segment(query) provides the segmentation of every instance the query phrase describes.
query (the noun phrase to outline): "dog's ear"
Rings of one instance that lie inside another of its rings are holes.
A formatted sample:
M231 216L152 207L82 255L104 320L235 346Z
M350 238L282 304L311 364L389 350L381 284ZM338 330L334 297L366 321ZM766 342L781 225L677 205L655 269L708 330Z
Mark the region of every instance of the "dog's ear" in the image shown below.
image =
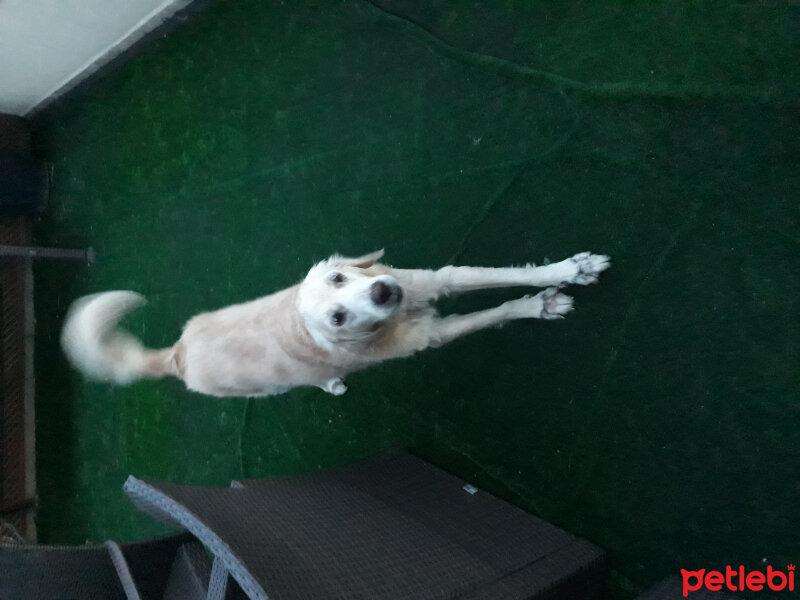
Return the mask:
M384 254L384 249L379 250L359 257L352 258L342 257L336 257L336 262L342 264L359 268L367 268L375 264Z

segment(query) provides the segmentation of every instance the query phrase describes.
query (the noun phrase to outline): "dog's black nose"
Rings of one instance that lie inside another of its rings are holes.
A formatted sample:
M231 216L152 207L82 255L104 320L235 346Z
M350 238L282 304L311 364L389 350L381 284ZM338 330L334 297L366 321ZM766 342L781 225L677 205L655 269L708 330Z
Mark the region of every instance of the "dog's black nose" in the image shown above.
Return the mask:
M382 281L377 281L371 285L370 292L370 297L374 304L379 305L383 305L387 303L391 300L398 302L402 297L402 290L397 286L389 285Z

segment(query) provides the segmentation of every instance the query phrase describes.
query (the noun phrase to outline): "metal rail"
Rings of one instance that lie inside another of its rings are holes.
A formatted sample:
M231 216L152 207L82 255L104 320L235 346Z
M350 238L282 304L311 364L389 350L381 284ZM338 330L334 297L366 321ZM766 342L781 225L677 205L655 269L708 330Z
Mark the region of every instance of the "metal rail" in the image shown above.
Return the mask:
M0 257L35 258L55 259L78 260L82 260L90 264L95 263L95 252L91 246L87 250L24 246L0 245Z

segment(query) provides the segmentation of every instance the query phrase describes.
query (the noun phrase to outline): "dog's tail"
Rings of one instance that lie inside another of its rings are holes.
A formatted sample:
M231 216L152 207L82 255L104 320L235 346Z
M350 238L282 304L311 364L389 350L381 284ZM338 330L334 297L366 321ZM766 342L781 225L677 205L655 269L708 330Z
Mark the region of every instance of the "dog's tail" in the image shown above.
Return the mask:
M122 384L127 384L142 378L154 378L170 375L177 375L173 349L147 350L134 336L116 327L125 314L146 302L141 295L127 291L113 291L86 296L75 301L68 311L61 337L61 345L71 364L90 378Z

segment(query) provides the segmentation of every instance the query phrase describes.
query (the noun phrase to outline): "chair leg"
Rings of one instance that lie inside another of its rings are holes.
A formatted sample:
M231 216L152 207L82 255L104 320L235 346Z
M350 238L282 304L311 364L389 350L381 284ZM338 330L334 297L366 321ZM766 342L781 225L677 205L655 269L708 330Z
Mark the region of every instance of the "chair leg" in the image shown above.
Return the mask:
M110 540L104 543L109 552L111 560L118 576L127 600L142 600L127 562L120 546L115 542Z
M227 569L219 558L214 558L208 587L207 600L225 600L226 593L229 574Z

